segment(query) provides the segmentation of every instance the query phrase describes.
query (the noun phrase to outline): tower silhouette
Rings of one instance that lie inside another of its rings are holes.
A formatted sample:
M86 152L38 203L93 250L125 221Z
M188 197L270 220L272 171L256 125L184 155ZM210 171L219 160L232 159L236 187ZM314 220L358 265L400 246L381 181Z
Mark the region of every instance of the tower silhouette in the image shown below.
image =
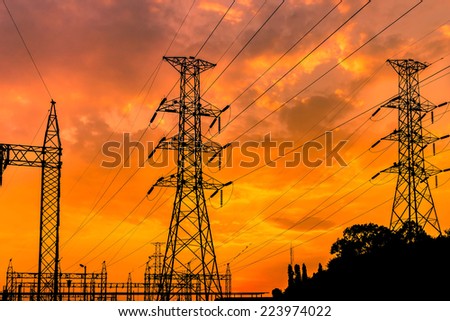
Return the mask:
M14 144L0 144L0 186L2 182L2 174L8 165L35 167L41 167L41 186L40 219L39 252L37 280L37 300L58 300L59 283L59 236L60 214L60 186L61 168L62 164L61 160L62 152L56 109L56 103L52 99L48 119L43 146L18 145Z
M208 300L222 296L222 291L204 190L212 190L214 195L232 182L224 184L203 172L203 159L205 153L216 155L222 151L222 147L203 136L202 131L202 117L213 117L215 122L228 107L220 109L202 100L200 96L200 77L201 73L214 67L212 63L193 57L163 57L171 65L180 73L180 93L179 98L171 100L163 99L152 118L151 123L158 112L178 113L178 134L168 139L164 138L160 141L155 149L165 149L177 151L177 173L169 176L159 178L149 191L148 195L156 187L171 187L176 188L176 192L161 272L161 278L158 291L158 300L164 300L180 299L187 300ZM152 157L154 150L148 157Z
M423 127L422 121L425 116L436 108L445 105L446 103L437 106L420 96L420 90L419 73L429 66L424 63L409 59L407 60L388 60L388 63L392 66L399 76L399 94L381 107L398 109L398 128L381 140L398 141L398 161L392 166L380 172L397 174L397 181L390 222L390 229L397 231L406 223L416 223L407 225L409 232L413 237L419 228L429 228L441 235L441 230L429 183L429 178L443 171L425 160L425 148L439 139L443 139L450 136L437 137ZM376 146L381 141L377 141L372 147ZM379 172L374 178L380 174Z

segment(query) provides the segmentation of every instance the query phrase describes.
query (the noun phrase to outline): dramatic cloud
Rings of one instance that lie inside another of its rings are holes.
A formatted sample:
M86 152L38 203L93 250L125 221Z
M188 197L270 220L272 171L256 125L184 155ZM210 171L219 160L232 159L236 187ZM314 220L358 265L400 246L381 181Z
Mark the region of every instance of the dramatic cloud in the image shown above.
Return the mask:
M379 103L397 93L397 75L385 60L409 58L432 63L419 77L426 80L420 92L435 104L448 101L450 36L449 3L436 0L425 1L374 39L370 40L419 1L372 1L338 31L333 32L367 2L345 0L309 34L304 35L340 1L287 0L262 28L258 31L282 0L237 1L212 35L213 29L231 4L232 0L200 0L195 2L188 16L192 1L137 0L133 1L105 0L101 1L7 0L8 5L58 109L63 149L61 240L64 271L69 272L81 263L100 267L102 260L108 260L108 279L124 282L128 271L134 271L133 279L140 281L144 264L153 251L152 241L164 242L172 210L173 190L156 190L146 199L146 193L158 178L174 171L174 167L158 168L141 161L163 136L172 137L176 132L177 117L160 113L149 128L149 120L163 97L174 98L179 95L176 70L161 59L163 55L193 56L201 49L198 57L216 63L217 67L202 74L203 98L220 108L232 102L230 110L222 116L223 132L217 136L214 128L204 135L222 143L237 140L241 145L250 141L259 144L253 151L264 161L265 149L261 144L269 132L276 145L270 156L280 156L279 145L290 141L295 149L320 135L318 142L325 145L325 132L336 127L332 141L349 140L340 153L349 166L341 166L337 161L312 168L303 162L289 168L287 158L279 158L274 167L260 162L261 169L238 166L249 157L240 149L234 150L232 166L219 171L208 167L205 172L225 182L234 181L224 192L222 209L219 198L207 196L217 256L221 264L232 263L234 289L245 291L268 291L284 285L290 245L294 247L298 263L306 262L312 273L319 262L327 264L330 246L348 225L370 221L388 225L391 203L385 200L394 193L395 177L384 174L375 182L369 178L396 161L396 146L384 141L373 150L368 147L397 127L397 112L384 109L371 118ZM1 74L0 143L41 144L50 99L6 10L0 9L0 68ZM37 253L40 172L36 169L9 166L4 174L0 197L4 222L0 230L0 241L5 244L0 251L0 270L13 257L16 270L34 269ZM126 157L123 145L125 134L133 141L140 140L145 149L136 148L130 159L131 168L105 168L100 165L108 159L101 147L112 141L119 142L122 164ZM438 212L445 210L448 184L432 191ZM430 129L439 136L448 133L445 107ZM429 160L445 169L446 143L436 146L444 152ZM316 208L323 210L295 227L296 221ZM440 214L441 226L446 230L450 225L450 218ZM205 130L213 119L204 119ZM314 157L324 157L320 150ZM76 232L86 220L86 227ZM432 125L428 116L423 122ZM303 36L303 40L286 53ZM442 174L441 183L449 178Z

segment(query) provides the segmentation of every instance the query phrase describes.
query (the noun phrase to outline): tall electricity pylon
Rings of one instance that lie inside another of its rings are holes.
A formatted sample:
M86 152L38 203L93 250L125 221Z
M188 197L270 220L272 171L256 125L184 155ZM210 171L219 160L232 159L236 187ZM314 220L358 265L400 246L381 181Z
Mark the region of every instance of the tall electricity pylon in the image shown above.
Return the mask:
M163 57L171 65L180 73L180 93L179 98L171 100L163 99L152 118L151 123L158 112L178 113L178 133L171 138L161 140L155 149L165 149L177 151L177 173L169 176L159 178L149 191L148 195L156 187L176 187L176 192L162 267L160 285L158 292L158 300L172 300L176 299L193 300L208 300L222 296L222 292L204 190L213 190L214 195L232 182L224 184L204 173L202 168L204 153L216 155L222 151L222 146L209 140L202 135L202 117L213 117L215 122L228 107L219 109L202 100L200 96L200 74L205 71L214 67L212 63L193 57ZM153 150L149 157L153 156Z
M61 161L62 151L57 117L56 112L56 103L52 100L45 134L43 146L16 145L10 144L0 144L0 186L2 181L2 174L8 165L38 167L42 167L41 184L40 219L39 253L37 283L37 300L58 300L59 249L60 202L60 193Z
M388 62L399 75L399 94L381 107L398 109L398 128L381 140L398 141L398 162L374 176L378 176L381 172L394 173L398 175L390 222L390 229L397 231L406 223L412 222L416 224L409 224L411 230L406 231L414 236L418 228L429 228L441 235L441 230L429 183L429 178L449 169L441 170L435 166L428 163L425 159L424 151L427 146L438 140L449 137L449 135L438 137L432 134L422 126L422 119L436 108L447 104L434 105L420 95L419 73L429 65L409 59L407 60L388 60ZM372 147L376 146L381 141L377 141Z

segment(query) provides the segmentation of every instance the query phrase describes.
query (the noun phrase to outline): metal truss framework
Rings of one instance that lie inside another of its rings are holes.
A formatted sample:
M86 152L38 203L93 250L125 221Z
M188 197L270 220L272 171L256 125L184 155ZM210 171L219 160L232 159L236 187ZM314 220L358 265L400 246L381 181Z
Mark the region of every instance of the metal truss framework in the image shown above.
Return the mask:
M2 182L2 174L8 165L35 167L42 167L41 182L40 223L38 270L36 274L36 300L58 300L59 245L60 205L60 191L61 163L62 150L59 135L59 129L56 111L56 103L52 100L47 124L43 146L13 145L15 144L0 144L0 186Z
M161 288L162 272L162 260L164 256L161 251L161 247L164 243L158 242L153 243L155 247L155 251L147 263L144 276L144 300L158 300L159 289ZM200 290L192 292L192 289L200 289L200 282L197 276L190 273L181 274L181 273L176 276L180 278L173 281L178 287L177 292L176 299L184 301L200 300L202 294ZM230 298L236 294L232 293L231 278L231 271L228 263L227 269L225 274L219 274L219 282L223 282L225 285L225 291L219 295L215 294L211 294L210 300L223 298L224 299ZM248 294L240 293L240 295L250 295ZM152 260L154 264L150 264Z
M116 284L108 284L106 266L103 262L101 273L63 273L59 272L57 275L58 291L56 300L65 301L94 301L117 300L117 295L111 294L107 297L107 287L113 288L113 293L117 293L119 288ZM37 291L38 279L38 273L20 272L15 272L10 260L6 276L6 286L3 292L3 301L32 301L39 300L39 296ZM49 275L44 275L45 278L52 278L53 274Z
M180 73L180 93L179 98L170 100L163 99L152 118L151 123L158 112L174 113L178 114L178 134L168 139L163 138L155 149L165 149L177 151L177 173L169 176L158 179L149 192L155 187L175 187L176 191L172 214L162 267L158 295L158 300L174 300L183 297L188 300L209 300L222 297L222 290L206 203L204 189L212 190L214 195L232 182L224 184L204 173L202 167L204 153L216 155L222 151L222 146L209 140L202 135L202 117L213 117L215 122L228 107L220 109L202 100L200 96L200 74L205 71L214 67L212 63L193 57L163 57L171 65Z
M157 298L161 275L160 270L151 271L151 267L148 261L144 276L144 283L133 281L130 273L127 282L107 282L107 274L106 263L103 261L101 273L58 273L58 286L59 290L57 299L61 301L146 301L158 299ZM37 286L38 282L38 273L20 272L14 271L11 260L6 273L6 285L1 296L3 301L34 301L38 300ZM265 292L243 292L231 293L231 273L228 267L226 274L220 276L220 280L225 283L225 291L220 299L253 298L261 298ZM191 292L187 292L186 286L176 297L180 300L190 300L195 299L203 293L192 294ZM183 275L182 280L178 280L177 284L182 284L182 281L193 277L188 275ZM157 258L157 251L151 258ZM219 299L219 296L212 296L212 299Z
M441 230L429 184L429 178L449 169L442 170L428 163L425 159L425 148L438 140L449 137L449 135L438 137L426 130L422 124L422 119L436 108L447 104L434 105L420 95L419 73L426 68L427 64L409 59L410 60L388 60L388 62L399 75L399 94L382 107L398 109L398 128L382 139L398 142L398 162L381 172L393 173L398 175L390 223L390 229L397 231L406 223L413 222L407 232L414 236L418 228L429 228L441 235Z

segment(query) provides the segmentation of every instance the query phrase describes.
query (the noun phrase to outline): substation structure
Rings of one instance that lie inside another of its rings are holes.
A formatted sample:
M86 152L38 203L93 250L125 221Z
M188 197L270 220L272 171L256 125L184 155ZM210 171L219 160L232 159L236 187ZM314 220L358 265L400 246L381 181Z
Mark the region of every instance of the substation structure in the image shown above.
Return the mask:
M38 262L38 272L33 274L36 279L34 291L36 300L57 300L57 296L59 292L58 284L59 262L59 236L60 214L60 183L62 160L61 162L62 150L59 134L59 128L56 110L56 102L52 100L45 133L44 142L42 146L36 146L12 144L0 144L0 186L2 182L3 173L8 166L18 166L37 167L41 168L41 190L40 213L39 251ZM16 283L15 280L10 280L11 283ZM15 274L9 275L14 278Z
M60 301L148 301L157 300L158 291L162 277L161 270L161 254L160 247L162 243L155 243L155 253L151 256L146 264L144 276L144 282L133 282L131 272L128 276L127 282L108 282L106 264L107 263L103 262L100 274L96 272L90 273L86 271L79 273L65 273L59 272L57 278L58 291L56 299ZM11 261L10 260L6 275L6 285L3 290L2 300L7 301L34 301L39 299L37 290L38 278L38 273L26 272L15 272ZM191 273L180 274L181 279L176 283L180 285L179 294L177 300L183 301L198 300L201 293L194 294L194 289L198 288L198 281ZM259 292L231 293L231 273L228 265L226 274L220 276L220 281L224 283L226 289L221 299L246 298L252 297L257 298L262 297L263 293ZM45 277L54 277L52 275Z

